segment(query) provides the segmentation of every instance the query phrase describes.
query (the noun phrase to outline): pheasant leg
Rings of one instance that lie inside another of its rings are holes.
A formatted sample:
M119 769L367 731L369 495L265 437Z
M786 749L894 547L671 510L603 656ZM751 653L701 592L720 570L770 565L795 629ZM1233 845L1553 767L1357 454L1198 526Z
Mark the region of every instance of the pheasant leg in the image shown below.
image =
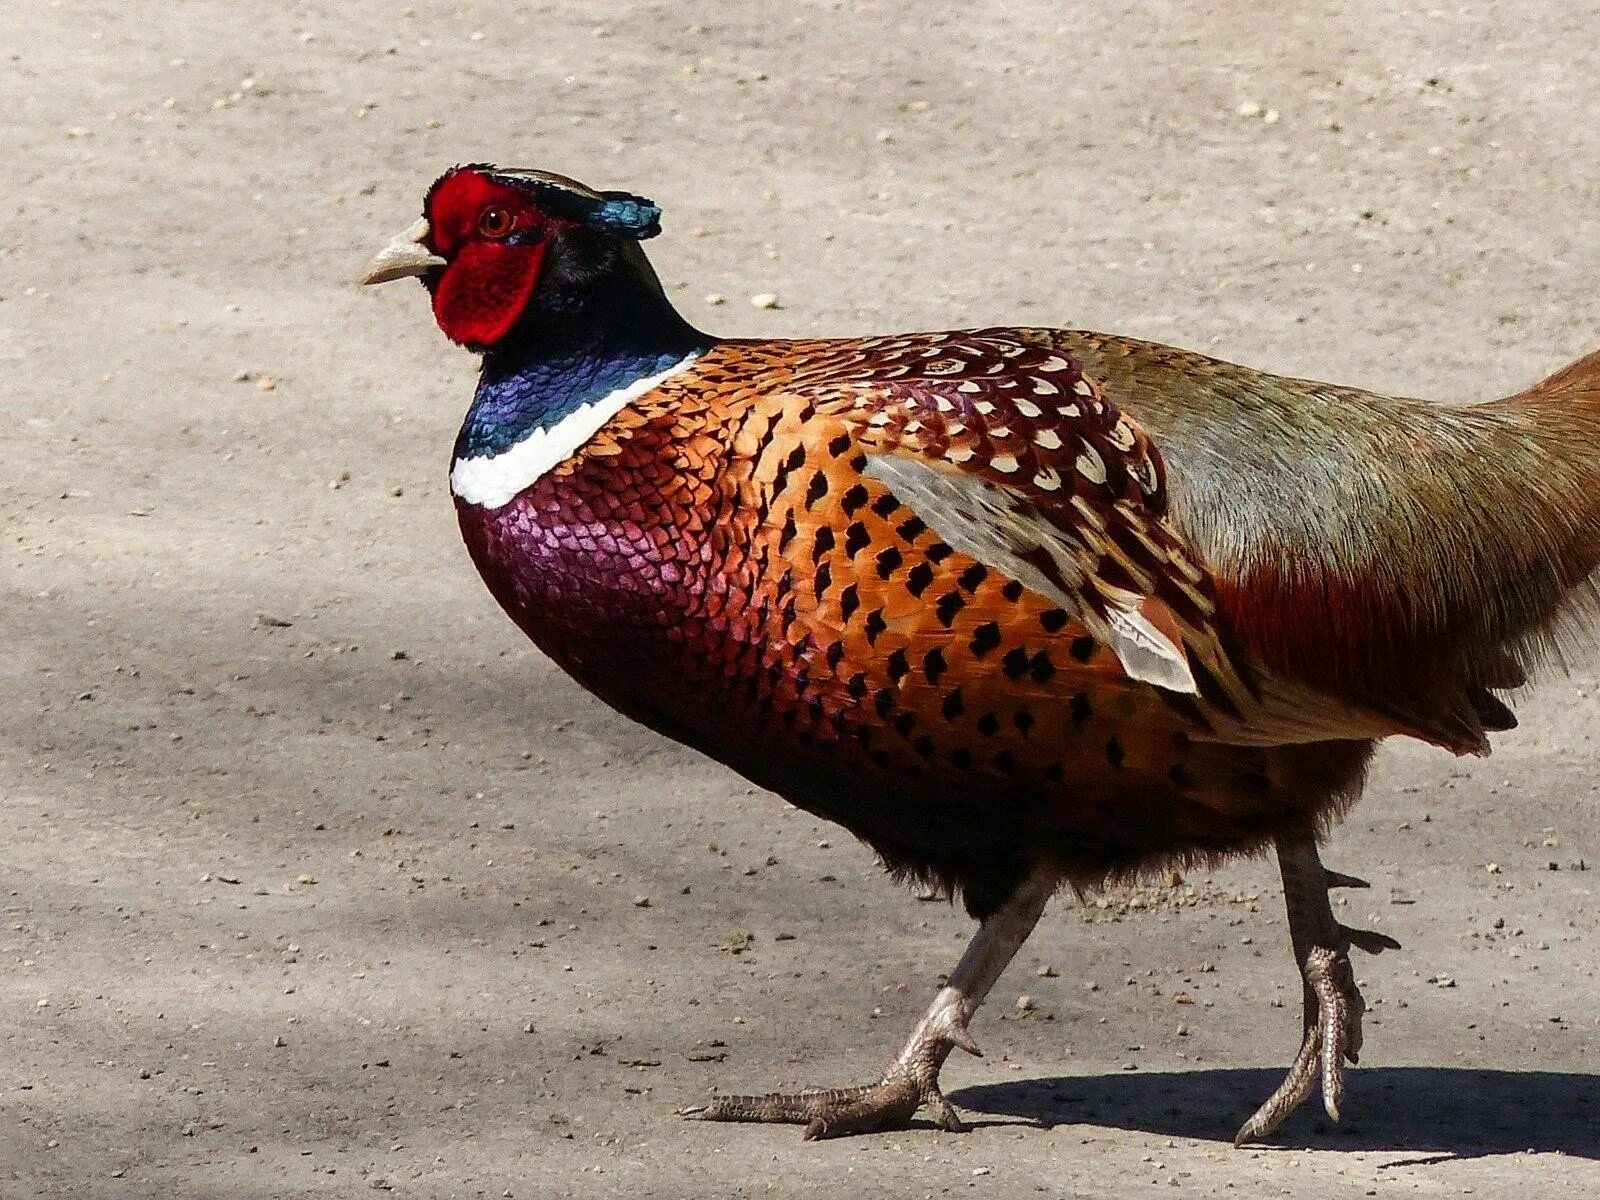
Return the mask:
M1276 844L1294 953L1303 978L1303 1042L1286 1079L1236 1134L1235 1146L1266 1137L1320 1085L1325 1110L1332 1120L1339 1120L1344 1091L1345 1062L1357 1063L1361 1047L1364 1001L1355 982L1349 956L1351 946L1373 954L1400 947L1398 942L1384 934L1345 927L1334 916L1327 896L1331 887L1368 887L1364 881L1327 870L1320 861L1314 836L1309 831L1278 837Z
M966 1029L971 1018L1035 926L1056 886L1054 879L1036 875L1025 881L1001 909L983 921L956 967L910 1035L900 1053L878 1082L863 1086L750 1096L718 1096L703 1106L683 1110L683 1114L705 1120L805 1124L805 1140L906 1126L920 1107L929 1107L939 1128L958 1133L964 1128L960 1118L939 1089L938 1074L953 1047L982 1056Z

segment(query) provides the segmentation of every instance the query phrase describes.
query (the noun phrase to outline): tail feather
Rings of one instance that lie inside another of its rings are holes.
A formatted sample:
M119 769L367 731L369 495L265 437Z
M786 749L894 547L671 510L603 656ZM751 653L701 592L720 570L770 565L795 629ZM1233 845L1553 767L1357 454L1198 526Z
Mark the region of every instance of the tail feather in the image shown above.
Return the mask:
M1450 485L1431 491L1432 499L1451 499L1419 510L1458 557L1458 576L1445 585L1440 624L1424 629L1412 673L1423 705L1411 707L1413 716L1436 712L1435 722L1414 722L1425 737L1453 729L1455 736L1429 738L1462 752L1487 752L1486 733L1516 727L1515 714L1494 692L1522 687L1529 675L1552 667L1565 671L1577 655L1594 643L1600 611L1596 572L1600 565L1600 353L1596 351L1514 396L1487 404L1436 410L1462 439L1449 469ZM1430 672L1426 666L1429 650L1438 655ZM1419 586L1441 582L1415 579Z
M1600 404L1600 349L1571 363L1523 392L1512 397L1511 401L1528 405L1578 403Z
M1600 598L1590 580L1600 562L1600 353L1592 354L1517 395L1486 403L1448 405L1263 374L1194 354L1133 341L1075 343L1072 347L1155 438L1166 460L1174 523L1201 549L1213 569L1220 606L1248 647L1271 674L1388 720L1388 731L1404 731L1463 753L1487 749L1486 733L1508 724L1511 714L1490 692L1516 688L1538 667L1564 664L1600 621Z
M1595 351L1495 406L1518 420L1518 435L1531 447L1534 460L1521 472L1526 492L1525 502L1512 508L1513 516L1530 535L1527 544L1539 553L1531 567L1555 589L1531 588L1521 627L1510 631L1511 650L1524 671L1551 661L1564 667L1572 650L1593 640L1593 627L1600 616L1600 597L1594 572L1600 567L1600 351Z

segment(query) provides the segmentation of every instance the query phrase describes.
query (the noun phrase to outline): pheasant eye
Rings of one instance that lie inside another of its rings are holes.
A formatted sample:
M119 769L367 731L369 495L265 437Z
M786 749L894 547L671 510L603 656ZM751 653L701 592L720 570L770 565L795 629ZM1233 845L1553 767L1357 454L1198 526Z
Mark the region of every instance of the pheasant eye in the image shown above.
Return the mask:
M496 239L505 237L512 231L516 219L508 209L501 207L490 207L483 211L478 220L478 231L484 237Z

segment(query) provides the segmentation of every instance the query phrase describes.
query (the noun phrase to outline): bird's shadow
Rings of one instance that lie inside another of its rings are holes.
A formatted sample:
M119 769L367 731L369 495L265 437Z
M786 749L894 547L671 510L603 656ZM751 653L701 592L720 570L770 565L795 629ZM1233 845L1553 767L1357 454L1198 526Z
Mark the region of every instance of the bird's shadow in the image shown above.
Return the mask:
M1267 1143L1299 1148L1423 1152L1424 1161L1479 1157L1532 1150L1600 1160L1600 1076L1575 1073L1420 1067L1362 1069L1350 1074L1341 1125L1328 1121L1314 1096ZM1148 1072L1042 1078L969 1087L950 1094L950 1100L971 1112L1027 1119L1048 1126L1071 1124L1117 1128L1170 1137L1231 1142L1237 1128L1281 1081L1282 1072L1266 1069L1209 1069L1177 1072Z

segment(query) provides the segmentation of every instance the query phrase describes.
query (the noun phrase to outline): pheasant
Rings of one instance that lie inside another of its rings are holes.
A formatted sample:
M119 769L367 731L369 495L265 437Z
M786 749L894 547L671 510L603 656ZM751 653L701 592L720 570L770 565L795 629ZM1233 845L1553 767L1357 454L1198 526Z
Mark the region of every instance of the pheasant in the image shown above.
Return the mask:
M1056 892L1271 849L1277 856L1304 999L1300 1050L1283 1083L1238 1132L1238 1143L1264 1138L1317 1089L1335 1120L1361 1046L1363 1007L1349 953L1398 948L1388 935L1344 927L1331 910L1329 889L1367 885L1321 864L1318 838L1357 799L1376 743L1399 734L1475 755L1515 719L1500 697L1554 652L1563 618L1581 615L1600 554L1600 353L1504 401L1450 407L1258 372L1168 346L1086 332L1012 327L830 340L722 340L697 331L673 309L639 244L660 231L657 205L545 172L477 164L450 169L427 192L421 218L373 259L364 283L420 276L443 334L482 356L481 379L455 446L450 482L466 547L495 599L546 655L607 704L865 840L894 874L959 896L979 928L886 1073L868 1086L715 1098L688 1111L704 1119L803 1123L807 1138L903 1126L925 1105L944 1129L962 1127L938 1080L953 1047L978 1053L967 1025Z

